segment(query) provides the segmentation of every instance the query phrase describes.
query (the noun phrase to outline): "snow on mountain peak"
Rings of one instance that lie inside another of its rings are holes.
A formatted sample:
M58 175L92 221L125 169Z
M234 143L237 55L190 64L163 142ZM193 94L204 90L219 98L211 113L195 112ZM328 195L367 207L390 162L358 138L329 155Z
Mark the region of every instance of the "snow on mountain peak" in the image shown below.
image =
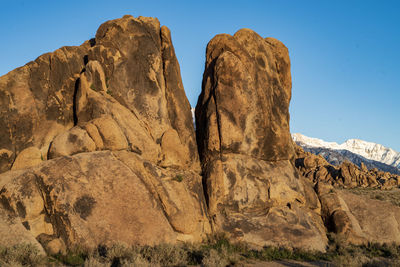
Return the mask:
M195 127L196 127L195 118L195 108L193 107L191 107L191 113L194 126Z
M292 134L292 137L295 142L305 143L303 144L314 147L323 147L333 149L338 149L339 146L340 145L335 142L327 142L321 139L309 137L303 135L299 133L296 133Z
M353 153L360 155L365 158L372 160L381 162L395 167L400 169L400 153L390 148L388 148L380 144L365 141L358 139L350 139L341 144L338 144L334 142L327 142L323 140L315 138L311 138L303 135L299 133L295 133L291 135L295 142L308 146L313 147L320 147L332 149L337 150L347 150Z

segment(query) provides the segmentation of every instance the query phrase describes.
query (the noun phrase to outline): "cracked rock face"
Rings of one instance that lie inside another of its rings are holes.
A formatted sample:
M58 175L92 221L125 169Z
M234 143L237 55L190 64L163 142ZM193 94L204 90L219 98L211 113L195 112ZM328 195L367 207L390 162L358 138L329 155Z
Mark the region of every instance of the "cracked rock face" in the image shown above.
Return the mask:
M289 104L291 96L291 85L290 62L287 48L280 42L272 38L263 38L251 30L243 29L231 36L226 34L216 35L207 46L206 63L201 94L196 107L196 131L205 184L207 185L207 198L210 215L217 230L228 232L234 240L245 241L259 246L274 245L311 249L324 250L327 241L323 224L319 214L319 201L311 185L301 179L293 163L295 154L289 130Z
M179 240L200 241L211 230L205 206L196 141L189 104L184 91L169 29L153 18L126 16L122 18L106 22L99 27L95 38L77 47L65 47L44 55L22 67L0 77L0 174L0 207L20 220L25 229L49 252L78 244L93 246L103 243L154 244L165 242L173 243Z

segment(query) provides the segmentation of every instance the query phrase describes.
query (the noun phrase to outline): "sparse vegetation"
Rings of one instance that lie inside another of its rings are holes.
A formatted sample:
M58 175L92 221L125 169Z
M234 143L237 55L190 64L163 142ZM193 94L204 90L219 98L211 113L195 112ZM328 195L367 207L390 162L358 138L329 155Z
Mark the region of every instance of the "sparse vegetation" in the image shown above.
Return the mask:
M111 96L113 96L112 91L108 90L107 89L106 93Z
M97 91L93 83L92 85L91 83L90 87L92 90Z
M258 250L251 249L244 243L232 243L223 235L217 235L210 238L207 242L200 244L181 243L176 245L164 244L153 246L129 246L121 244L117 244L110 247L100 246L96 249L91 251L79 248L70 251L65 255L57 255L50 257L41 256L36 248L31 245L22 245L9 248L0 248L0 266L83 266L87 267L108 266L188 266L192 265L217 267L222 266L239 266L243 263L250 261L271 261L286 260L316 262L322 262L335 264L335 266L400 266L400 247L395 245L387 245L371 244L360 246L346 245L343 240L333 235L329 236L329 247L325 253L313 251L306 251L299 249L268 247Z
M172 179L178 182L182 182L183 180L183 175L179 174L177 175Z
M107 89L109 86L109 77L105 77L105 81Z
M73 249L68 250L66 254L64 255L59 254L57 255L53 255L54 259L68 266L82 266L88 258L91 253L88 249L85 249L81 247L76 247Z
M383 245L374 243L370 243L366 245L357 246L351 245L346 245L342 240L334 235L330 235L330 245L326 255L329 255L330 261L334 262L338 266L400 266L400 246L394 244L390 245L384 244Z
M360 195L367 196L372 199L374 199L391 202L393 204L400 207L400 190L399 188L395 188L390 190L384 190L376 188L364 188L356 187L358 188L349 189L345 189L355 194Z
M44 264L47 260L46 256L40 255L39 249L35 246L31 244L20 244L15 246L7 247L0 247L0 266L39 266Z

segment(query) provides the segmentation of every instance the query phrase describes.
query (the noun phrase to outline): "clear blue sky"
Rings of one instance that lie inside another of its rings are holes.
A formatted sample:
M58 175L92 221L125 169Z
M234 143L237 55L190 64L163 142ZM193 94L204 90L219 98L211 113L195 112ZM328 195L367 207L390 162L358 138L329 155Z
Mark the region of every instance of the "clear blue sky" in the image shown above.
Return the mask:
M217 33L234 33L241 28L251 28L264 37L274 37L282 41L289 48L292 65L293 91L291 106L291 131L331 141L342 142L350 137L380 143L400 151L400 18L400 1L322 1L297 0L265 1L138 1L100 1L44 1L0 0L0 76L44 53L66 45L77 45L94 36L99 25L106 20L117 18L126 14L158 17L162 25L166 25L171 29L173 41L180 64L185 89L191 105L195 106L200 91L206 44Z

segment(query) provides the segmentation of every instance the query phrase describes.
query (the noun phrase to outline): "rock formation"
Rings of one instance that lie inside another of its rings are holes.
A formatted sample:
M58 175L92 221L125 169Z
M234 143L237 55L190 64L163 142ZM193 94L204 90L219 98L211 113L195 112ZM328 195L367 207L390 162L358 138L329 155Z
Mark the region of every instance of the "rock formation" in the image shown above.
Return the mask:
M395 226L400 220L400 210L385 206L383 215L361 209L357 206L358 199L334 188L362 186L389 188L398 185L399 177L345 163L338 167L331 166L322 158L305 152L293 144L289 130L289 104L291 97L290 62L287 47L273 38L263 38L251 30L243 29L232 36L226 34L218 35L208 43L202 89L196 109L196 135L193 124L190 106L185 94L169 30L153 18L125 16L100 25L95 38L75 47L63 47L0 77L0 237L0 246L28 242L38 245L43 253L62 253L74 246L92 247L117 243L151 245L184 241L202 241L207 235L222 232L235 241L243 241L256 246L272 245L324 251L327 244L326 229L345 236L349 242L359 244L376 239L381 242L400 242L400 233ZM382 226L365 221L368 216L376 216L382 222ZM389 217L392 227L382 221ZM384 225L389 231L379 235ZM376 208L380 204L372 201L370 205Z
M199 171L199 165L189 103L186 98L181 80L179 67L172 44L169 30L165 26L160 29L159 22L155 19L141 17L137 19L127 16L121 19L107 22L100 26L95 38L78 47L64 47L54 52L43 55L34 61L3 76L0 80L1 103L0 108L0 148L1 154L0 171L34 165L47 158L105 149L115 150L126 149L139 153L145 158L167 166L180 166ZM172 145L176 149L161 149Z
M359 225L359 227L362 231L361 236L365 241L364 242L393 244L391 243L400 244L400 231L399 227L400 221L400 207L388 202L369 198L353 194L344 190L342 190L337 193L349 209L348 210L354 217Z
M178 240L187 241L200 241L203 235L209 231L200 177L192 171L169 169L162 168L134 153L123 150L119 151L101 151L89 153L81 153L71 157L60 157L47 161L36 167L15 172L8 172L2 175L0 183L2 202L13 213L17 215L27 230L46 247L49 242L56 240L68 246L78 245L86 247L94 247L100 244L111 245L115 242L145 244L172 243Z
M251 30L243 29L231 36L226 34L217 35L208 43L206 55L206 63L201 94L196 107L196 133L202 165L210 215L217 230L230 233L232 238L260 246L269 245L276 245L324 250L327 241L323 224L319 214L320 208L318 199L311 185L301 178L294 166L295 153L289 130L289 113L288 109L291 96L291 85L290 62L287 48L278 40L271 38L264 39Z
M77 47L64 47L52 53L48 53L0 78L0 173L0 197L4 212L8 212L15 222L21 221L29 233L48 250L55 251L78 244L90 246L117 242L149 244L182 240L201 241L211 230L204 199L196 141L189 104L184 91L169 29L160 25L157 19L140 17L125 16L120 19L109 21L100 26L95 38Z
M328 231L341 235L348 243L357 244L364 244L368 242L389 243L399 243L400 233L398 227L400 220L399 207L385 201L373 200L365 196L360 196L338 189L364 187L383 189L383 190L395 188L399 186L399 176L386 172L379 171L375 169L369 171L363 163L360 168L349 162L344 162L338 166L331 165L321 156L306 152L299 146L295 145L296 155L296 166L301 174L315 184L315 188L321 204L321 214ZM374 217L374 221L369 219Z
M322 156L315 155L309 152L305 152L300 146L295 145L296 153L296 166L302 175L315 183L320 181L331 184L336 187L348 188L361 187L368 187L386 189L391 189L400 185L400 176L389 172L380 171L376 168L369 170L367 168L364 164L361 164L361 168L350 162L346 161L337 166L330 165Z

